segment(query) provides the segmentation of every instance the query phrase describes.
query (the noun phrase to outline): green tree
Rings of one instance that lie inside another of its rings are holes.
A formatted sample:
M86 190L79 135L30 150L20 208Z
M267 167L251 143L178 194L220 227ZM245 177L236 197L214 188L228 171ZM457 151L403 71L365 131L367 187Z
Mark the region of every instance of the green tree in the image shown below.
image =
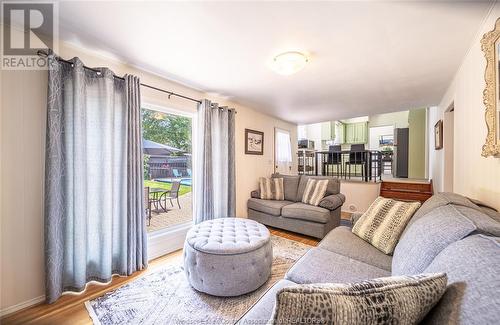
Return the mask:
M159 112L147 109L142 109L142 121L143 137L145 139L164 144L180 149L187 153L191 153L191 119L186 117L173 115Z

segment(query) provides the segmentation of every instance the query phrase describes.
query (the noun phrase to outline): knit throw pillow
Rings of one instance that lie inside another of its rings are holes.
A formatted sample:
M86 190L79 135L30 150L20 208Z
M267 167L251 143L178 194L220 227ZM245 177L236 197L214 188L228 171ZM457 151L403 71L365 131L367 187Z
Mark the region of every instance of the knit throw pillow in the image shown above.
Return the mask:
M386 254L392 254L399 239L408 222L421 205L419 202L406 202L398 201L381 197L378 197L354 225L352 232L364 240L368 242L381 251Z
M260 177L259 182L260 198L266 200L284 200L284 195L283 178L270 178Z
M375 279L351 284L309 284L286 287L278 291L272 319L272 324L335 324L339 325L362 324L397 324L402 325L419 323L440 299L446 290L447 276L443 272L433 274L423 274L412 276L400 276Z
M324 197L327 189L328 180L322 180L308 179L302 198L302 202L311 205L318 206L320 202Z

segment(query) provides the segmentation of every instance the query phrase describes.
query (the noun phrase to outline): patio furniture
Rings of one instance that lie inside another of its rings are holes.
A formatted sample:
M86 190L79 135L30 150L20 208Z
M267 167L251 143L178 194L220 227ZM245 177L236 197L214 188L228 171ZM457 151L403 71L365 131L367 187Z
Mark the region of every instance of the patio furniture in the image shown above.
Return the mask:
M172 200L174 199L178 202L177 203L180 210L181 208L179 200L179 193L181 182L179 181L172 181L172 186L170 190L164 190L162 194L161 195L160 200L164 201L166 206L166 200L170 201L172 208L173 204Z
M190 179L192 176L192 170L191 169L187 169L187 173Z
M166 200L163 196L170 191L160 188L154 188L150 189L149 187L144 187L144 202L148 220L148 226L151 226L152 212L153 211L152 206L154 205L156 214L160 209L167 213L168 211L166 208Z
M179 178L183 177L182 176L182 172L181 174L177 169L172 169L172 174L173 172L174 177Z
M269 230L264 225L252 220L240 218L221 218L206 221L194 226L188 231L184 247L184 268L188 281L194 289L211 295L225 297L238 296L256 290L266 282L270 276L273 256Z

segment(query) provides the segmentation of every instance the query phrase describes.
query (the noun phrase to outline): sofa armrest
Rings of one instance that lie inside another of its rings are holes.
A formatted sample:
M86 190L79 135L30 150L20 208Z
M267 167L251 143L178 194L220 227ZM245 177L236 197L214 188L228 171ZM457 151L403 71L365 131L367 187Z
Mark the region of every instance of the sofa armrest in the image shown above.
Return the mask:
M354 226L356 222L360 219L363 214L362 212L355 212L351 214L351 218L350 216L352 226Z
M258 190L253 190L255 191L251 191L251 198L255 198L259 199L261 198L260 195L260 191Z
M335 194L329 195L325 197L320 201L319 206L321 207L332 211L342 206L345 201L345 197L343 194L339 193Z

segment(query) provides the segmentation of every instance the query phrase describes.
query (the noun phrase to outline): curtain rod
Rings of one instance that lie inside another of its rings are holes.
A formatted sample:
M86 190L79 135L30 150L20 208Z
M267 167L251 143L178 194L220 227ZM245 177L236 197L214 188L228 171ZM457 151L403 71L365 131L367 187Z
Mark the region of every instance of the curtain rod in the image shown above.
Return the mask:
M166 93L168 94L168 96L169 100L171 96L175 96L181 98L199 103L201 105L202 101L170 91L166 90L146 84L142 83L140 85L151 89ZM48 57L48 53L42 50L38 50L36 55L43 57ZM55 56L57 60L65 63L72 64L72 62L67 60L65 60L58 56ZM100 72L99 70L86 66L84 66L84 68L95 72ZM116 75L113 75L113 77L119 79L124 80L124 78Z

